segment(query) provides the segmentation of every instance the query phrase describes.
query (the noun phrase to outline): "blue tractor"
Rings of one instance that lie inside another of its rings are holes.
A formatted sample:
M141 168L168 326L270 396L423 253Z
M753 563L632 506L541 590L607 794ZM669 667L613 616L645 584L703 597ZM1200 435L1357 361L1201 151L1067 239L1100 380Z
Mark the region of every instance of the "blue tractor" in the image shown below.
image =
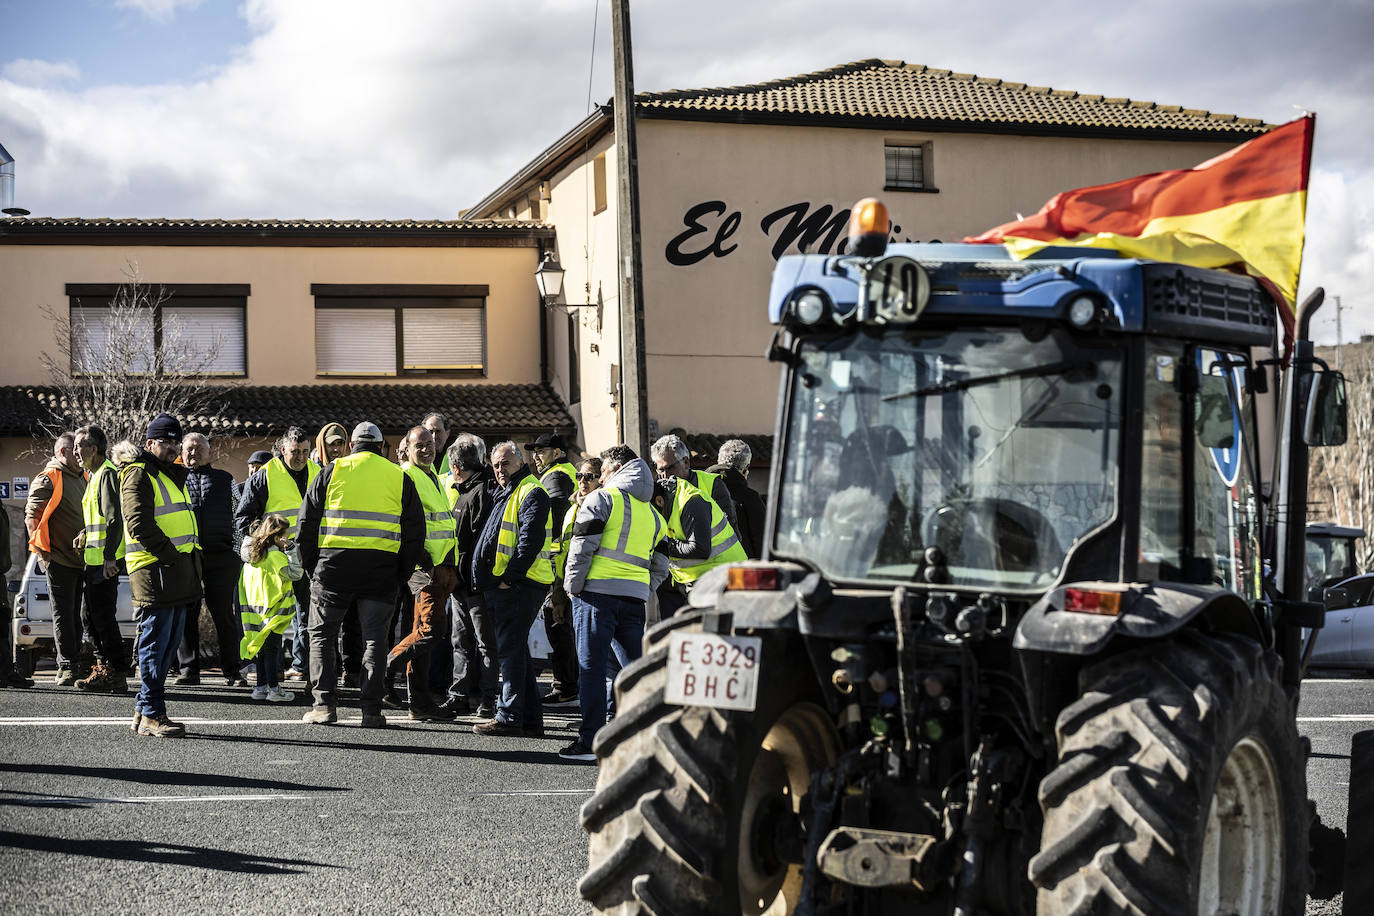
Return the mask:
M1302 304L1288 360L1274 303L1254 278L1079 249L1053 249L1016 261L995 246L889 244L885 211L875 200L858 205L845 252L781 257L773 276L768 315L777 329L768 356L782 366L765 558L716 570L696 584L688 607L645 634L645 654L617 679L617 717L597 735L598 789L582 810L591 859L579 890L599 914L761 914L1302 913L1312 881L1305 748L1295 725L1305 627L1321 626L1323 609L1305 593L1303 572L1307 449L1345 440L1344 380L1314 357L1307 329L1321 296Z

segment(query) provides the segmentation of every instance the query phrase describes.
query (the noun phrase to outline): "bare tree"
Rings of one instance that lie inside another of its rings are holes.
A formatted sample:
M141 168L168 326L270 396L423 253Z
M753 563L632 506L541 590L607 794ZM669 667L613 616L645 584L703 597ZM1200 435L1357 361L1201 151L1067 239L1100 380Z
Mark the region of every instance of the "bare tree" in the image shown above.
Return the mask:
M183 419L204 418L212 421L223 412L225 387L209 384L224 340L217 333L207 340L194 335L186 325L166 314L163 306L175 298L164 288L143 283L136 262L126 264L125 277L106 307L103 300L86 308L78 300L67 315L46 305L43 310L54 325L55 350L43 352L40 357L57 391L42 425L49 434L87 423L102 427L112 442L125 438L140 443L149 418L164 411Z
M1311 493L1328 501L1332 520L1339 524L1363 528L1369 533L1359 546L1358 564L1363 571L1374 571L1374 339L1343 346L1342 370L1347 380L1348 414L1348 439L1344 446L1313 449L1310 471ZM1334 352L1323 348L1319 355L1334 365Z

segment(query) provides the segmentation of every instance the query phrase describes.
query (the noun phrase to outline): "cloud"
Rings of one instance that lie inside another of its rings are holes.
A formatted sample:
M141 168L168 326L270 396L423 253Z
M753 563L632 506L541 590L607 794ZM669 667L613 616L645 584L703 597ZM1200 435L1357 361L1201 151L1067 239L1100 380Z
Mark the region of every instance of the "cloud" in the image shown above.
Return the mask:
M527 0L517 6L420 0L385 7L361 0L246 0L241 8L252 38L222 58L228 63L160 85L74 87L58 64L11 61L0 80L0 136L20 163L15 202L42 215L242 217L450 217L477 201L586 115L595 0ZM1030 83L1286 121L1302 107L1319 113L1304 279L1356 303L1356 291L1373 288L1374 170L1368 156L1374 60L1362 45L1374 29L1374 6L1362 0L1334 0L1316 5L1297 0L1160 0L1084 20L1079 2L1043 0L1032 18L1010 3L971 10L964 1L923 0L919 11L883 17L838 16L832 3L810 0L765 4L696 0L690 5L648 1L634 4L635 81L640 91L732 85L794 75L868 57L898 59ZM604 103L612 88L609 4L600 0L591 100ZM148 18L197 15L185 0L120 0Z
M20 58L6 63L2 71L4 78L15 82L33 86L45 86L64 82L77 81L80 77L80 68L71 60L54 61Z
M1300 296L1305 296L1318 286L1325 288L1328 299L1314 321L1314 337L1322 344L1336 343L1336 310L1334 296L1342 296L1341 336L1344 341L1354 340L1363 334L1374 334L1374 310L1368 298L1374 276L1374 175L1344 173L1318 169L1313 172L1309 188L1307 231Z
M156 22L163 23L168 22L183 10L192 10L200 6L204 0L115 0L115 7L132 10Z

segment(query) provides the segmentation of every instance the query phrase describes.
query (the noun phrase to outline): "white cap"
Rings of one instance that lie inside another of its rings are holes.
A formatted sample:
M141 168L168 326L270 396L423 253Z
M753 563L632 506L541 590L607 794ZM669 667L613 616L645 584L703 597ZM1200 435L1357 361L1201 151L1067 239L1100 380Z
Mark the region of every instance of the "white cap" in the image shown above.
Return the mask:
M355 426L352 432L351 441L355 443L367 442L376 443L381 443L384 441L381 433L378 427L373 423L364 421Z

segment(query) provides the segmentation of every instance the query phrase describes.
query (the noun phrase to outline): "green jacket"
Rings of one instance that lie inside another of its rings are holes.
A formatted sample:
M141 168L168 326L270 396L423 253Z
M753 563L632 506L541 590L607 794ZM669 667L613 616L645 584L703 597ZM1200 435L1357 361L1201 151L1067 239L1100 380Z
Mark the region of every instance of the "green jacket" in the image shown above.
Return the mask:
M163 464L146 451L141 451L137 458L122 466L120 473L120 491L125 530L129 538L157 557L158 562L130 573L132 600L135 607L164 607L174 605L198 606L202 596L201 577L201 554L198 549L187 553L179 552L155 522L153 485L149 478L148 468L155 465L159 472L174 479L179 486L184 486L187 469L179 465Z

